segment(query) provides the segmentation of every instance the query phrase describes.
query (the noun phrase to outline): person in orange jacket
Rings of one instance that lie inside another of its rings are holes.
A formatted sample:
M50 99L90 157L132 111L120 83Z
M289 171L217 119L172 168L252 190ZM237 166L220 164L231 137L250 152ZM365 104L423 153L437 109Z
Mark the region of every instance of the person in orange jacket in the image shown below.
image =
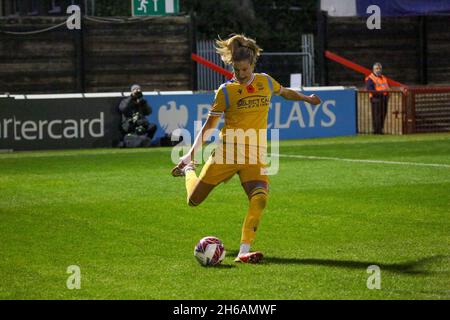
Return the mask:
M370 92L369 94L372 107L372 116L373 130L375 134L382 134L383 132L384 124L387 113L389 95L388 94L389 86L387 78L382 74L382 67L381 63L377 62L373 65L373 71L370 75L365 78L366 84L366 89L372 91L381 91L379 92Z

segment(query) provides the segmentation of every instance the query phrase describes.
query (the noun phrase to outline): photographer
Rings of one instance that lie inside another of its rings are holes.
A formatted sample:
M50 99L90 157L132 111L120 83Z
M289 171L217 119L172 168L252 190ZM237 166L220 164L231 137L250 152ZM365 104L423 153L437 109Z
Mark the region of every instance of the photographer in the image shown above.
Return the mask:
M119 111L122 115L121 130L124 138L123 141L123 146L130 147L149 146L157 128L155 124L151 124L146 117L153 113L151 108L143 97L142 91L140 85L133 85L131 88L131 96L122 100L119 106Z

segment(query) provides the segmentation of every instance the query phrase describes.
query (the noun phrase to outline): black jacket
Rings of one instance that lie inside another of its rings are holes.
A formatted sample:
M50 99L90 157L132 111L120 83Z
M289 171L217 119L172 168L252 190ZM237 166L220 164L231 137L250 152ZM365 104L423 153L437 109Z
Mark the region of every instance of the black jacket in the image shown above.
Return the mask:
M152 113L152 109L151 108L145 99L141 98L138 103L132 96L131 96L122 100L119 105L119 110L122 115L126 118L132 118L135 113L138 112L142 116L147 116L151 114Z

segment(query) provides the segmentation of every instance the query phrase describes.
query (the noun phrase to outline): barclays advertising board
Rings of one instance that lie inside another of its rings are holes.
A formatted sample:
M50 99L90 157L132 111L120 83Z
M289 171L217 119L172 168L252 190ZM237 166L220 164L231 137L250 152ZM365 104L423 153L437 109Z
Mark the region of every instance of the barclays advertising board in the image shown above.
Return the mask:
M356 114L356 91L352 89L344 89L340 90L302 91L307 95L314 93L321 97L322 103L316 106L300 101L289 101L277 96L272 97L268 120L268 129L279 129L280 139L294 139L341 136L355 135L357 131ZM172 132L178 128L186 128L194 137L194 121L200 121L204 122L214 98L214 93L207 93L172 95L145 95L154 112L148 117L151 122L157 124L158 128L154 140Z

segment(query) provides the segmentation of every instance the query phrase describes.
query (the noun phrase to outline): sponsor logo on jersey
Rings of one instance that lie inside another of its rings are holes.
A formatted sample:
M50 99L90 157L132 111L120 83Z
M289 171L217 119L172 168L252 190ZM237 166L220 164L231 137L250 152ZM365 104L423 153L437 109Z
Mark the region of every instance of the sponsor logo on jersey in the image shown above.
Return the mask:
M256 108L264 107L268 107L270 102L270 99L266 96L249 96L251 97L247 97L240 99L237 103L237 110Z

